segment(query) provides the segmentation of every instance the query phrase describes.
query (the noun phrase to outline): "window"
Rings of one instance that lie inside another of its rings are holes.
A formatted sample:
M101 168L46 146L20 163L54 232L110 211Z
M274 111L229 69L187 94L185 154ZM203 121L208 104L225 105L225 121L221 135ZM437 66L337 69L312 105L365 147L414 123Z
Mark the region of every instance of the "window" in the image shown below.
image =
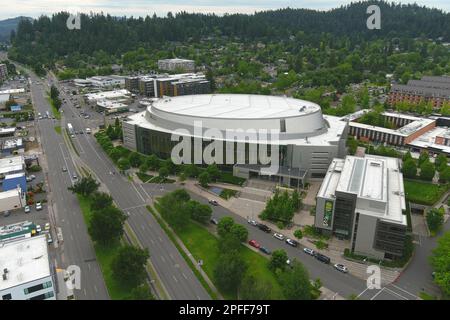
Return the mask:
M30 294L37 291L47 288L52 287L52 283L53 282L50 281L40 284L24 289L24 294Z
M286 123L285 119L281 119L280 122L280 132L286 132Z
M12 298L11 294L7 294L2 296L2 300L11 300Z
M50 298L54 296L54 292L52 291L36 296L33 297L28 299L29 300L44 300Z

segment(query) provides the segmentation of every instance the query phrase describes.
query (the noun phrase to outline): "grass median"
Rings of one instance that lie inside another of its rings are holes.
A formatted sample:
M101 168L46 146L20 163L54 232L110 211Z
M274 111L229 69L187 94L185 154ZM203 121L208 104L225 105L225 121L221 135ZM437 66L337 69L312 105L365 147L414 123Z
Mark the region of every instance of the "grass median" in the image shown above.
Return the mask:
M112 300L124 300L128 298L130 294L131 288L122 286L117 282L113 276L111 268L111 264L118 250L122 244L121 243L113 244L107 247L99 245L94 242L94 247L96 255L97 260L100 266L107 288L109 295ZM89 226L90 219L92 215L91 208L90 210L91 203L90 199L82 196L77 194L77 196L80 206L86 225Z
M433 184L428 182L424 182L415 180L404 180L404 187L406 195L406 199L411 202L419 204L428 205L432 205L441 199L445 192L447 192L449 188L449 184Z

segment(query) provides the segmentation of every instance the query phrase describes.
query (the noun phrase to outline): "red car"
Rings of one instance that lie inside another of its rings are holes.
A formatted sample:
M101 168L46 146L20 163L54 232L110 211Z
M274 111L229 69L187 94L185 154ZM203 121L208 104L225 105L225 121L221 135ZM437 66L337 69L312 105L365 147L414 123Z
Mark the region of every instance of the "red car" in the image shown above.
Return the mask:
M260 247L260 244L255 240L251 240L247 243L249 243L249 245L257 249L261 248Z

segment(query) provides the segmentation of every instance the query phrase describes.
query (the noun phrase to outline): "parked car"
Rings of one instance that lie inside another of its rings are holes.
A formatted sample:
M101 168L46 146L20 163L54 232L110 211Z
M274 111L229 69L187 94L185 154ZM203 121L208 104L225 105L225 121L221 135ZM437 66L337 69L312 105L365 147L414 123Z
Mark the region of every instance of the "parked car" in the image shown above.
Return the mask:
M75 172L72 177L75 181L76 179L77 181L78 177Z
M265 254L270 255L271 253L271 251L264 247L260 247L259 250Z
M30 205L29 207L28 205L24 207L24 212L26 213L30 213L31 212Z
M64 165L62 168L62 172L67 172L67 169Z
M53 243L53 241L52 237L50 233L49 233L45 236L47 236L47 243L49 244Z
M315 256L315 251L312 249L308 248L304 248L303 251L308 254L312 256Z
M284 235L278 233L274 233L273 236L277 239L282 241L282 239L283 241L285 237L284 236Z
M341 264L336 264L335 263L334 268L337 270L341 272L346 273L348 272L348 268L345 265Z
M86 128L86 133L89 134L91 133L91 129L90 128Z
M35 175L30 175L31 179L33 180L37 177Z
M32 180L33 179L29 176L26 176L26 182L31 182Z
M249 220L251 219L247 220L247 222L251 225L256 226L259 224L254 220Z
M41 202L37 202L36 205L36 210L39 210L37 211L42 210L42 203Z
M219 222L218 221L216 218L211 218L210 221L212 224L217 225L218 225Z
M218 206L219 205L217 201L215 200L209 200L209 204L213 205L214 206Z
M9 211L4 211L3 216L6 217L10 216L11 212Z
M271 229L267 226L263 224L258 224L258 228L263 231L267 233L270 233L271 231Z
M46 223L44 227L44 230L48 231L49 229L50 231L50 223Z
M294 247L297 247L298 246L298 242L292 239L288 238L285 240L286 243Z
M41 233L42 230L40 225L36 225L36 229L37 233Z
M249 245L257 249L259 249L261 247L259 243L255 240L251 240L247 243L249 243Z
M316 259L326 264L329 264L331 260L330 259L330 258L326 256L319 253L316 253L315 255Z

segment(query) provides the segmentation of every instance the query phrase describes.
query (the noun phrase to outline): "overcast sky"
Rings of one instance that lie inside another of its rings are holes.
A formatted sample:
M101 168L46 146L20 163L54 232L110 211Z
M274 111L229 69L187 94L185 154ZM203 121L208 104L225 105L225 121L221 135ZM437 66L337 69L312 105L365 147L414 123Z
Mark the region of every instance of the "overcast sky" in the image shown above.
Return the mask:
M59 0L0 0L0 19L12 18L20 15L24 16L37 17L42 14L49 14L60 11L79 12L102 12L118 16L142 16L151 15L155 13L160 16L164 15L169 11L176 12L180 11L209 13L213 12L217 14L230 13L252 13L255 11L288 7L297 8L328 9L341 6L339 5L349 4L352 0L189 0L83 0L75 0L71 1ZM450 0L397 0L394 2L409 3L415 2L420 5L424 5L441 9L450 12Z

